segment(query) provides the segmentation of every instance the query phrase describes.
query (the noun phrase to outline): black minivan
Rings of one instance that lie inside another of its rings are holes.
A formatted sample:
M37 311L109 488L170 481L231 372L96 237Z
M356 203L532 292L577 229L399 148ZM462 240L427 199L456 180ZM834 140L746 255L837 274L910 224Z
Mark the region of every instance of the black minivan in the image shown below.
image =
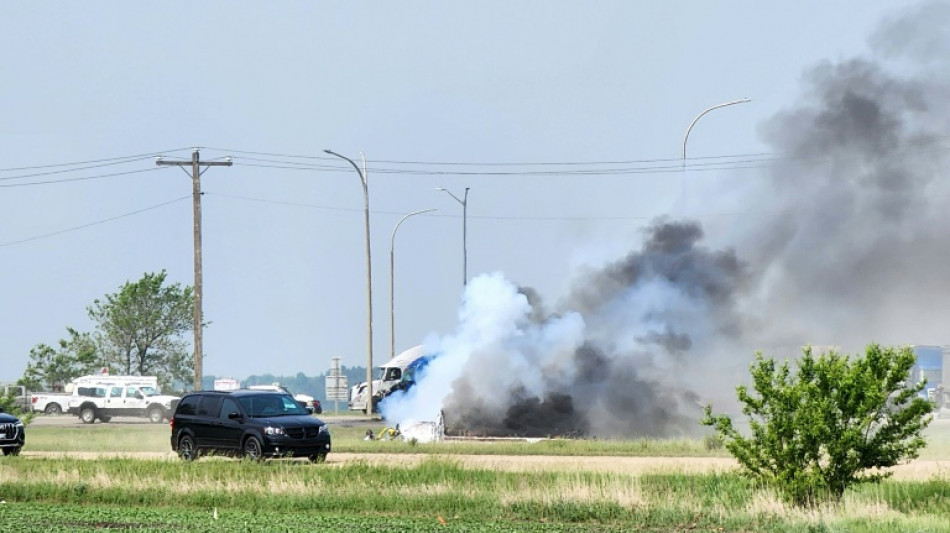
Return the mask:
M314 462L322 462L331 450L331 439L328 427L324 422L314 417L288 393L242 389L231 391L199 391L186 394L179 401L171 421L171 447L183 460L194 460L203 452L240 456L255 460L271 457L307 457Z

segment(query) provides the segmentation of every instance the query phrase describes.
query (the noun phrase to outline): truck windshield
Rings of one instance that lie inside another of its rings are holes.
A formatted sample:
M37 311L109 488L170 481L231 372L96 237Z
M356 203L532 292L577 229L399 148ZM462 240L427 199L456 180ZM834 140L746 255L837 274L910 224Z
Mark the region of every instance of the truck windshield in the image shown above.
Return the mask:
M399 381L402 375L402 371L400 368L392 367L387 367L382 369L381 376L381 381Z

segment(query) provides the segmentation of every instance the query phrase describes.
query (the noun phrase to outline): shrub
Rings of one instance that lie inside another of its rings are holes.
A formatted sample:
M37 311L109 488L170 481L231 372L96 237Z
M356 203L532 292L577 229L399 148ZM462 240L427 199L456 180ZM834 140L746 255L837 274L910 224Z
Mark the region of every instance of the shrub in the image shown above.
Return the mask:
M738 400L744 405L742 411L749 419L750 433L747 437L735 429L729 416L712 414L712 407L707 405L702 424L715 427L728 449L748 474L774 486L790 500L799 505L812 505L825 500L839 500L848 486L860 482L877 481L891 474L880 469L893 466L906 459L916 458L925 441L920 434L932 419L933 404L918 396L926 383L909 384L907 378L916 358L910 348L885 348L873 343L867 347L864 357L851 358L833 351L815 357L810 347L805 348L793 377L787 361L779 364L757 352L751 371L755 395L745 386L737 387Z

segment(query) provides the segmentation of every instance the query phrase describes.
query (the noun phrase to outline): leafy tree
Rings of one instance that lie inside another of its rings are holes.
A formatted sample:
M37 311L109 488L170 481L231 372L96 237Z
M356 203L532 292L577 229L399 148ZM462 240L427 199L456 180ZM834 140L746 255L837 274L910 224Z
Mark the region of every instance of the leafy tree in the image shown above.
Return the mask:
M848 486L856 483L878 481L891 474L880 469L897 465L900 461L915 458L926 443L921 434L932 419L933 404L919 395L926 383L908 383L909 374L916 357L909 347L897 349L872 344L866 348L864 357L853 358L833 351L815 357L810 347L805 348L793 377L788 361L778 365L758 352L751 368L754 394L745 386L737 387L738 400L744 405L741 412L749 417L749 435L744 435L734 427L729 416L712 414L712 407L707 405L702 423L715 428L729 450L748 474L776 487L789 499L798 505L807 506L826 500L839 501Z
M104 300L96 300L88 309L89 317L97 324L97 343L105 360L115 364L120 372L131 375L156 375L164 388L174 381L192 382L193 370L192 364L193 358L182 336L193 330L193 291L191 287L183 287L177 283L166 285L166 273L163 269L160 273L146 273L138 282L128 282L121 287L118 293L106 295Z
M28 363L20 383L33 390L63 390L64 385L76 377L82 375L92 373L103 366L103 362L98 352L95 341L89 333L81 333L72 328L67 328L69 338L59 340L57 349L45 344L40 344L31 349Z

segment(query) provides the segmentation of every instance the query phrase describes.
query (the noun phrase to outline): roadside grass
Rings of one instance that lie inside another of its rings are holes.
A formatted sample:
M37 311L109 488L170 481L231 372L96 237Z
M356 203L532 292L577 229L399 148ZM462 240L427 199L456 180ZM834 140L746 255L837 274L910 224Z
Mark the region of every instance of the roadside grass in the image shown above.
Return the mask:
M384 421L349 420L342 417L344 422L328 421L333 439L333 451L344 453L400 453L423 454L595 456L692 457L729 457L728 451L710 437L689 439L564 439L560 438L539 440L448 440L437 443L416 443L399 440L363 440L367 429L378 435L385 426ZM99 423L84 426L77 421L75 425L46 426L33 424L28 427L26 450L50 452L146 452L165 453L171 450L169 439L171 434L169 424L133 424ZM924 431L929 445L921 451L921 459L950 460L950 420L940 420Z
M729 453L720 447L710 447L706 439L646 439L624 440L591 439L503 440L448 440L436 443L421 443L399 440L363 440L367 429L377 434L385 425L380 422L351 423L340 427L330 423L334 451L346 453L402 453L425 454L504 455L616 456L646 456L669 457L678 456L727 457ZM105 424L83 425L78 423L74 426L30 426L27 431L28 440L26 449L32 451L57 452L170 452L170 424Z
M312 530L324 520L330 530L373 530L377 526L398 530L429 531L441 528L443 521L463 531L665 531L678 530L737 531L948 531L950 510L950 478L921 481L890 481L849 491L842 503L809 510L787 506L774 492L732 472L703 474L670 472L635 475L612 472L572 471L512 472L466 467L449 459L429 459L415 465L376 465L358 461L332 467L293 461L250 462L237 460L189 462L116 458L82 461L65 458L9 457L0 465L0 523L17 525L17 530L79 530L99 527L189 531L244 530Z

